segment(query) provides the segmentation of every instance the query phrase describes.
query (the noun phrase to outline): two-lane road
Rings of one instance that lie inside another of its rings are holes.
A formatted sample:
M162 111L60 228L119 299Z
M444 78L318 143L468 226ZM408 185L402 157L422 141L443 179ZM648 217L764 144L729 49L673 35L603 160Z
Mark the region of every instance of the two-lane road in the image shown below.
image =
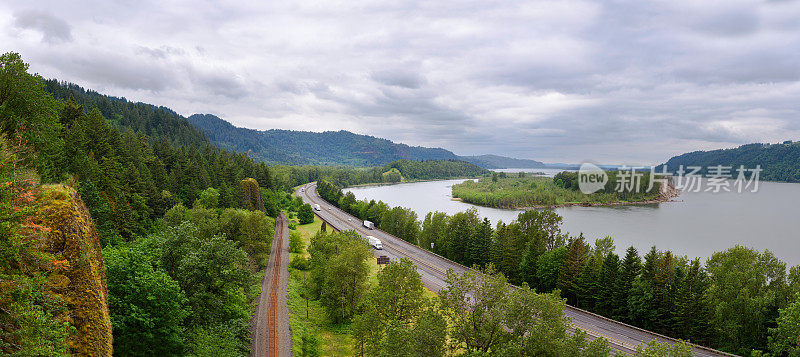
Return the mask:
M384 249L380 251L374 250L375 256L386 255L393 260L405 257L414 262L425 286L432 291L437 292L446 286L445 279L446 270L451 269L457 273L461 273L469 269L464 266L444 258L389 234L378 229L367 229L359 219L333 206L319 197L316 191L316 183L310 183L298 188L296 195L300 196L307 204L320 204L321 210L315 212L319 217L335 228L342 231L353 230L364 236L371 235L381 240ZM568 305L565 309L565 315L571 318L575 328L585 331L592 338L606 338L612 347L625 353L632 354L637 346L655 339L660 342L675 342L674 339L603 317ZM732 356L732 355L701 346L694 346L694 355L699 356Z

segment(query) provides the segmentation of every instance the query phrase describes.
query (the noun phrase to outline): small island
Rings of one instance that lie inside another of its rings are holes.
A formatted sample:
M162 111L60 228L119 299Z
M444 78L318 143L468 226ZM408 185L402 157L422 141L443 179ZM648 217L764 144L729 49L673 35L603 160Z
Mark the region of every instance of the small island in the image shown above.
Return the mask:
M477 180L471 180L452 186L452 195L455 199L472 204L497 208L519 209L552 208L577 205L592 206L650 204L668 201L678 196L680 192L669 182L662 188L660 177L656 176L654 181L649 173L643 173L640 177L639 191L635 190L619 192L616 188L622 179L614 172L607 172L609 178L603 189L591 194L584 194L579 189L577 172L564 171L551 178L521 172L516 174L497 172ZM649 183L653 180L652 187Z

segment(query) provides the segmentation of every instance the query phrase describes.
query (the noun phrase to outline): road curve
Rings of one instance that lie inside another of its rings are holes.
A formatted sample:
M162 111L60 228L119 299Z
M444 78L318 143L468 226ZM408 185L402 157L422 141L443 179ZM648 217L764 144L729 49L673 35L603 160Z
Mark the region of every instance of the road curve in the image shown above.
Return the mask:
M270 256L262 283L262 287L252 324L252 337L251 356L255 357L270 356L291 356L291 333L289 326L286 288L288 283L289 242L288 235L288 220L283 212L276 218L275 233L270 252Z
M446 286L444 279L447 270L451 269L458 274L468 270L468 268L389 234L378 229L371 230L363 227L361 220L343 211L323 200L316 192L316 181L298 188L295 194L301 197L306 203L321 205L321 211L314 211L316 215L335 228L342 231L353 230L363 236L371 235L381 240L384 250L380 251L373 250L374 256L385 255L394 260L405 257L414 262L425 286L432 291L437 292ZM633 354L635 347L653 340L672 343L677 340L570 306L566 306L565 315L571 318L574 327L584 331L592 338L604 338L608 340L611 347L627 354ZM736 356L734 355L697 345L693 345L694 356Z

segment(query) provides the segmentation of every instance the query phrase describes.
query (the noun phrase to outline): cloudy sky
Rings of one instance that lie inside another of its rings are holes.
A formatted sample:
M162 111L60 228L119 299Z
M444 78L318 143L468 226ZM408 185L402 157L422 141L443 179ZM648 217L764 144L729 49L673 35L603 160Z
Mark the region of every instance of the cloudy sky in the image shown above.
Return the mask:
M17 51L41 76L69 81L115 96L171 107L181 114L213 113L239 126L260 129L278 128L319 131L343 129L415 145L444 147L460 154L490 153L555 162L657 163L685 151L736 146L743 143L800 139L800 1L677 0L633 1L331 1L11 1L0 2L0 51Z

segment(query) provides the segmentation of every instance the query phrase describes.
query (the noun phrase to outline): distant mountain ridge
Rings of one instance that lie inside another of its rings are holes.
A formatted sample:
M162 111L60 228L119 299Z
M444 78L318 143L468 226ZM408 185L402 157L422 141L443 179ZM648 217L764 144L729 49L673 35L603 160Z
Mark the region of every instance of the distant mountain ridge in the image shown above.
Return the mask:
M519 159L495 155L487 154L488 155L466 156L461 156L461 159L479 166L489 169L525 168L546 168L549 166L543 162L527 159Z
M246 152L256 159L272 164L307 165L342 165L365 166L381 166L400 159L419 161L426 160L459 160L458 156L447 150L440 148L428 148L396 143L389 140L366 135L355 134L344 130L340 131L312 132L275 129L262 131L237 127L219 117L209 114L195 114L187 118L190 123L206 134L212 142L223 148L241 152Z
M239 152L245 152L257 159L271 164L381 166L394 161L404 159L417 161L428 160L462 160L487 169L520 168L545 168L550 166L541 162L533 160L512 158L495 155L459 156L445 149L411 146L372 136L357 134L343 130L339 131L315 132L273 129L263 131L238 127L212 114L195 114L188 117L188 121L203 133L219 147Z
M738 173L734 170L743 164L747 169L752 169L759 165L763 171L760 174L760 179L774 181L800 182L800 142L786 141L778 144L768 144L758 143L742 145L736 148L705 151L698 151L687 153L670 158L665 164L668 170L674 172L681 166L701 166L704 174L709 166L721 165L734 167L731 174L735 177Z

